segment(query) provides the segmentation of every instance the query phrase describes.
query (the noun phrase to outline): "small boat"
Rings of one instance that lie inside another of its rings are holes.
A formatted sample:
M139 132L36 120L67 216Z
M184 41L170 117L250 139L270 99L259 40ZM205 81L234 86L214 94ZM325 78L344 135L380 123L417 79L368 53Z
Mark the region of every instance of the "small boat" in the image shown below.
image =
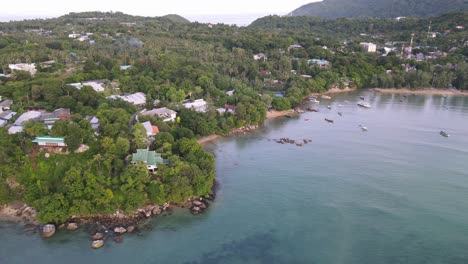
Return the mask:
M445 137L449 137L449 134L448 133L444 131L440 131L440 134Z
M320 103L320 101L313 97L308 97L308 101L311 103Z
M332 108L331 105L328 105L327 108L330 109Z
M364 102L358 102L357 105L365 108L369 108L372 106L368 103Z
M362 100L365 100L364 96L360 96L361 101Z
M368 128L364 126L360 125L359 126L361 127L362 131L368 131Z
M307 108L308 111L313 112L318 112L318 109L312 108L314 107L311 107Z
M330 119L326 118L324 120L330 123L334 123L334 121Z
M309 119L304 119L304 121L309 121Z
M342 113L340 112L337 113L339 114L337 115L342 116Z
M338 104L338 107L343 107L343 105L342 104Z
M332 98L329 96L325 95L321 95L321 98L326 100L330 100Z
M447 99L447 95L446 95L441 96L445 99L446 97Z

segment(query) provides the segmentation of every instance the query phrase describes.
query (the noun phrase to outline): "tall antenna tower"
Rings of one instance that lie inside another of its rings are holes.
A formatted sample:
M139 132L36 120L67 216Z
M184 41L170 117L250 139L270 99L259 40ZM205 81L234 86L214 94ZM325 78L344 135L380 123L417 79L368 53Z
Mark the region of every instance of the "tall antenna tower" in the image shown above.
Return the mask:
M407 52L408 57L411 56L413 44L414 36L416 34L412 33L411 35L411 39L410 44L408 48L408 54Z
M427 37L426 38L426 42L428 42L429 37L431 30L431 25L432 21L430 21L428 28Z

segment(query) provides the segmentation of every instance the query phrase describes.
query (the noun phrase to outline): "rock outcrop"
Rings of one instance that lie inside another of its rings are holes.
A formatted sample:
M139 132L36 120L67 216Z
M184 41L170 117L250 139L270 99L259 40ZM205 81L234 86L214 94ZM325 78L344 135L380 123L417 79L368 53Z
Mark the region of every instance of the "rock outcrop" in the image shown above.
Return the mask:
M42 237L44 238L48 238L54 235L56 230L55 225L49 224L45 224L47 225L42 226L41 230L42 232Z

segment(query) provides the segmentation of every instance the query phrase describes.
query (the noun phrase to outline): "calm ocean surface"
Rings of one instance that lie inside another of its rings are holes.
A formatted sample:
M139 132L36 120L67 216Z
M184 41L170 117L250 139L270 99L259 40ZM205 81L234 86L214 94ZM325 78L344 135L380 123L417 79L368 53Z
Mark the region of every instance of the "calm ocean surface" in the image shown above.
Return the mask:
M332 101L320 103L320 113L306 113L297 118L272 120L255 133L225 139L206 145L215 153L217 160L217 178L221 184L217 200L204 215L193 216L184 210L177 210L171 215L152 220L142 235L128 234L120 245L109 240L102 249L92 251L88 234L82 231L60 231L51 239L42 239L37 235L27 235L21 225L0 223L0 264L25 263L191 263L195 264L218 263L408 263L468 263L468 97L415 96L383 95L367 92L335 95ZM270 139L281 138L312 139L313 142L302 147L278 144ZM357 107L358 95L362 95L373 105L369 110ZM451 135L447 139L438 134L442 128ZM369 132L361 132L359 124L367 125ZM324 122L325 117L334 119L334 124ZM332 110L325 108L330 103Z

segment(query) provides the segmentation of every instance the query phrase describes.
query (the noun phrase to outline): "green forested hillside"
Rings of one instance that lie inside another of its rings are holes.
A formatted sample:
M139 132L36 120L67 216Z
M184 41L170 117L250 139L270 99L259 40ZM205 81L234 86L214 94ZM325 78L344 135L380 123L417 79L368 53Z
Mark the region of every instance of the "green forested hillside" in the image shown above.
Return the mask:
M369 18L367 17L382 18L399 17L403 16L414 17L435 16L449 12L460 11L464 11L468 10L468 2L464 0L325 0L321 2L315 2L307 4L291 12L291 16L313 16L325 18L339 18L343 17L352 18Z

